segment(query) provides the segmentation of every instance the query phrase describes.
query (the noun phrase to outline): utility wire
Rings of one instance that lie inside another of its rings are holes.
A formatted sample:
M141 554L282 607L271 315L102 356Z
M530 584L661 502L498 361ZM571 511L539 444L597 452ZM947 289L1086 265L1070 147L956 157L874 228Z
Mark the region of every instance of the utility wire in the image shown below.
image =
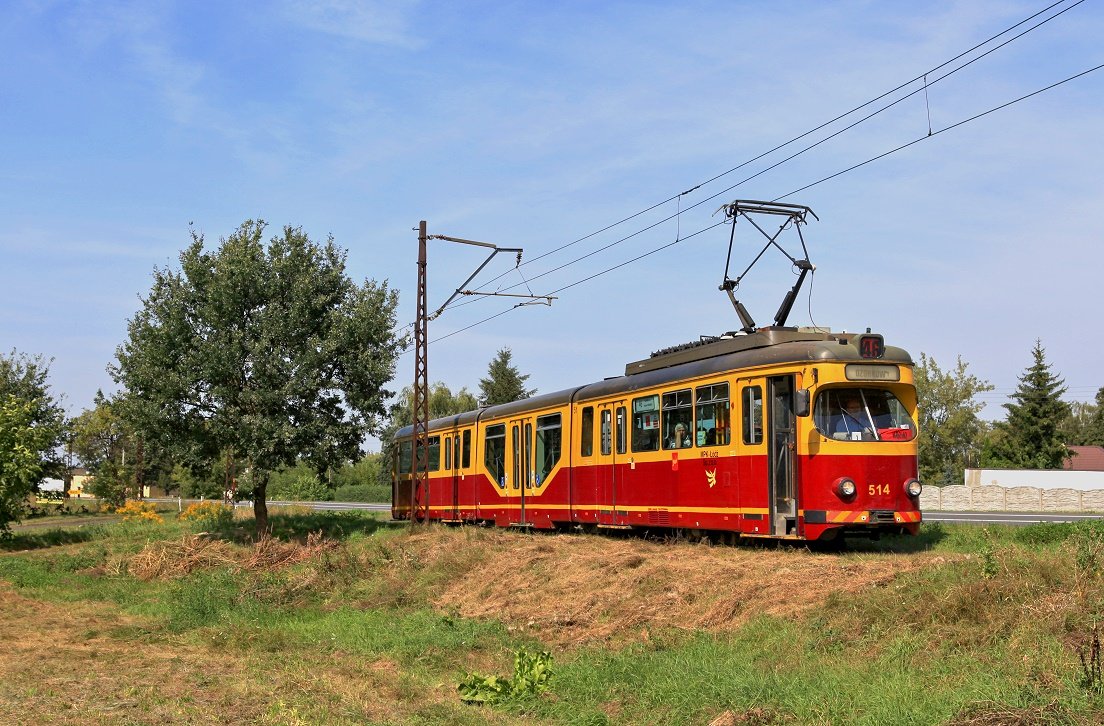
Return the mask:
M773 201L779 200L823 183L946 132L962 126L1023 101L1104 68L1104 64L1100 64L1059 81L970 117L927 135L922 136L914 140L787 193L777 197ZM678 240L660 246L629 260L557 289L550 294L561 292L608 273L675 245ZM434 343L448 338L506 314L519 306L515 305L474 323L430 341ZM686 240L725 224L728 220L723 220L681 238ZM408 352L410 347L402 352Z
M673 195L642 210L621 219L598 230L546 252L522 263L524 265L537 261L605 232L705 186L825 128L888 96L918 81L924 80L927 88L926 76L947 66L1061 4L1068 0L1059 0L1001 31L946 61L887 91L813 128L729 169L701 182L678 194ZM1062 10L992 49L974 60L979 59L1064 13L1085 1L1079 0ZM476 289L482 289L507 275L507 270ZM933 83L952 74L947 72ZM972 60L952 73L973 62ZM913 91L907 98L920 91Z
M927 135L921 137L840 171L775 198L772 202L779 200L808 189L835 178L933 137L959 127L1039 94L1057 87L1093 72L1104 68L1104 64L1100 64L1050 85L975 115Z
M792 154L684 209L680 206L678 212L590 252L530 278L531 282L564 269L620 244L673 219L680 218L681 214L709 202L810 151L919 93L927 93L928 87L962 70L1080 4L1086 0L1079 0L1072 4L963 64L949 71L911 92ZM777 147L708 180L685 192L674 196L639 213L580 239L552 250L522 264L536 261L614 227L722 177L757 160L879 100L927 75L923 74L868 102ZM940 69L992 40L991 38L933 69ZM1061 3L1054 4L995 36L1002 35ZM475 298L453 305L452 310L477 302L484 298ZM478 290L491 284L511 272L507 271L483 284ZM499 290L508 291L520 287L519 283ZM933 134L929 127L929 136Z

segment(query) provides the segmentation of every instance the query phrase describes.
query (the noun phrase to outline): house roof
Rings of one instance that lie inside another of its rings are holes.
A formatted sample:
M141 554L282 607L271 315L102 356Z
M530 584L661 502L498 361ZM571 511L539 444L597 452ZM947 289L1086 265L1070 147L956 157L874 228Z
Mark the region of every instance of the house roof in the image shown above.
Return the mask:
M1064 465L1065 469L1077 471L1104 471L1104 446L1067 446L1072 456Z

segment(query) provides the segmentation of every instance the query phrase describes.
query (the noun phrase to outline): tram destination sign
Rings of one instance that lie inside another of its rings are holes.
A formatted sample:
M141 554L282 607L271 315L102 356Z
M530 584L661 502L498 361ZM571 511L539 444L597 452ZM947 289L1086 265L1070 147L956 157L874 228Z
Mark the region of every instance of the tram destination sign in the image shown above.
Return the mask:
M859 337L859 349L861 358L874 359L879 359L883 357L885 353L884 337L876 334L866 334Z

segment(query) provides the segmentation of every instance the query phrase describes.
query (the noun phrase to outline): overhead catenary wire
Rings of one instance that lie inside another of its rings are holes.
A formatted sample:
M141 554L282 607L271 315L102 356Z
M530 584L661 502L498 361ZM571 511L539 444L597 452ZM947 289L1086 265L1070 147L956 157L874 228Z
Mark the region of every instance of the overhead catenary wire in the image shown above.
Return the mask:
M977 120L1104 68L1104 64L1099 64L1056 82L967 118L927 135L918 138L791 191L772 200L776 201L816 186L920 143ZM616 270L724 224L728 221L723 220L714 224L709 225L676 241L667 243L635 257L557 289L550 294L558 293ZM483 319L430 341L431 344L441 341L502 316L519 306L515 305ZM550 271L529 279L534 280L553 271ZM407 353L410 347L402 352Z
M1055 3L929 71L827 122L698 185L598 231L524 262L520 266L534 262L617 226L675 199L679 199L679 207L676 213L665 217L641 229L528 279L533 281L554 273L585 260L672 220L680 221L683 213L714 200L818 147L920 93L927 95L927 88L964 69L1086 1L1078 0L1063 9L929 82L925 76L942 68L1060 4ZM683 209L681 205L681 197L807 136L919 80L925 81L922 86L786 157ZM507 270L476 289L481 289L507 275ZM475 302L479 297L453 305L453 310ZM519 287L521 283L502 288L507 291ZM932 135L929 118L928 136Z
M981 59L1083 3L1086 0L1077 0L1061 10L964 64L928 83L927 76L946 67L1067 1L1058 0L943 62L879 95L747 160L690 187L595 231L525 261L522 266L530 264L587 240L643 215L692 192L793 144L919 81L923 81L923 86L882 109L861 119L860 123L922 91L926 94L928 87ZM853 127L856 123L782 161L784 163ZM478 289L483 289L510 273L506 271L480 285ZM718 193L722 194L732 190L737 184ZM758 175L740 181L741 185ZM678 216L677 214L660 221L667 221Z
M1047 91L1104 68L1104 64L1101 64L1039 89L960 121L927 135L921 137L871 158L794 190L776 198L774 201L788 197L840 176L849 172L903 150L938 135L954 129Z

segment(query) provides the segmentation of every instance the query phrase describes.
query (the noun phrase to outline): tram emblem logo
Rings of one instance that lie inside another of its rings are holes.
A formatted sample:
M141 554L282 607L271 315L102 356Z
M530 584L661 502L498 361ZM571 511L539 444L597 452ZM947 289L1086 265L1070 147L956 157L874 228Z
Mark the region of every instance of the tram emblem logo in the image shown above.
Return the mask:
M709 488L713 488L715 486L717 473L716 470L710 471L706 470L705 474Z

